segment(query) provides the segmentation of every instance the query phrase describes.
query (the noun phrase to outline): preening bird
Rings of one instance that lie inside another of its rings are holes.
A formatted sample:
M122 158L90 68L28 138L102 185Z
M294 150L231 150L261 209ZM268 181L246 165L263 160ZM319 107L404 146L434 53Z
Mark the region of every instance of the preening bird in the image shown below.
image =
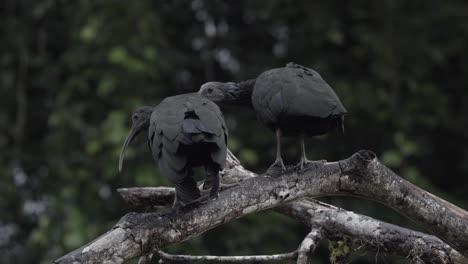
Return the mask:
M334 91L315 70L293 63L288 63L285 67L272 69L262 73L255 79L238 83L230 82L226 83L216 82L209 82L202 85L198 93L215 102L233 103L253 106L259 120L276 132L277 150L276 159L271 167L279 167L284 171L285 167L281 155L281 135L300 137L301 153L300 165L301 170L305 164L314 162L307 159L304 142L305 135L312 136L325 134L335 126L340 127L344 132L344 116L347 112Z
M128 146L140 132L147 132L148 144L153 157L162 175L166 177L175 185L176 193L176 201L174 205L185 205L201 200L201 195L193 176L193 167L204 166L206 174L206 179L203 185L205 189L211 188L209 197L217 197L220 183L219 172L225 166L227 149L228 131L222 113L216 104L196 93L173 96L166 98L156 107L144 106L137 109L132 116L132 127L122 147L119 162L119 173L122 169L122 165L125 152Z

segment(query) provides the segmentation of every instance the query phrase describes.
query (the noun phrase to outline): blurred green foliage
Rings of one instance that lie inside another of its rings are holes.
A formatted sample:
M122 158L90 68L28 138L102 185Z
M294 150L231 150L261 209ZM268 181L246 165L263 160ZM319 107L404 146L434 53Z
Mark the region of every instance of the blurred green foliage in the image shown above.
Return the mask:
M364 148L374 150L386 164L412 182L463 207L467 208L468 162L468 120L464 114L468 113L468 52L468 3L464 1L412 1L394 0L372 1L203 1L124 1L4 0L0 9L0 89L1 94L0 129L0 245L1 263L46 263L82 245L105 231L129 210L119 198L115 190L120 187L170 185L155 168L142 137L129 149L123 174L117 174L117 163L120 147L128 130L131 111L144 104L155 105L165 96L194 91L203 83L211 80L238 81L254 77L264 70L293 61L318 70L335 90L350 113L346 121L346 136L335 134L308 140L309 156L315 159L337 160ZM170 247L174 251L198 254L246 254L277 253L294 249L307 231L302 225L271 212L245 218L218 228L192 240ZM224 111L231 134L229 146L249 169L262 173L273 160L274 134L258 124L253 113L247 109L225 107ZM355 199L327 198L328 202L398 224L412 226L404 218L381 206ZM298 142L290 138L284 142L286 159L290 164L298 161ZM316 262L327 263L331 256L323 246L318 249ZM375 261L375 255L357 256L360 263ZM393 261L381 253L378 257Z
M349 257L350 252L350 248L347 244L346 241L340 240L338 241L330 241L329 243L330 257L330 263L335 264L342 263L346 263L346 261Z

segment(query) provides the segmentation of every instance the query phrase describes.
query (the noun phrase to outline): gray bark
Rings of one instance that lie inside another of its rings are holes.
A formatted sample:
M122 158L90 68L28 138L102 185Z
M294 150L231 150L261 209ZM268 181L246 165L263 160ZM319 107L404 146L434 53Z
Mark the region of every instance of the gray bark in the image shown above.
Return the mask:
M295 260L298 254L297 251L282 254L266 255L242 256L202 256L180 255L174 255L159 251L160 263L224 263L250 263L271 262L275 262L283 260Z
M307 264L309 263L309 259L312 254L320 241L324 238L325 235L323 229L321 228L314 227L311 231L304 239L298 249L297 264Z
M234 165L232 176L242 180L238 186L220 192L218 199L194 208L160 213L130 213L123 217L113 229L87 245L72 252L55 261L55 263L121 263L128 259L154 252L170 244L180 242L219 225L251 213L279 206L301 198L335 195L351 195L377 201L396 210L426 227L442 240L467 257L468 253L468 221L467 212L411 184L398 176L378 161L373 153L368 151L360 151L348 159L307 168L303 170L289 169L279 177L272 178L265 175L252 178L253 173L247 176L242 174L241 170ZM226 174L232 173L228 167Z
M324 231L325 237L330 240L341 240L346 241L357 247L363 246L370 250L378 252L384 252L409 258L415 262L422 261L422 263L468 263L468 260L455 250L435 236L415 231L381 221L372 218L316 201L301 200L290 204L281 206L274 209L277 211L297 219L309 226L314 227L321 227Z
M416 262L420 260L425 263L468 263L468 259L465 258L459 253L438 238L434 236L404 228L384 222L321 202L305 199L276 207L274 210L285 215L295 218L313 229L323 231L326 239L333 240L341 240L348 241L358 247L364 246L370 250L384 252L410 258ZM164 187L156 187L152 188L145 188L145 195L140 196L140 188L128 188L119 190L126 201L133 201L133 206L144 207L153 205L147 201L149 196L152 200L168 201L166 206L172 204L171 200L174 196L174 189L171 193ZM131 197L130 200L126 197Z

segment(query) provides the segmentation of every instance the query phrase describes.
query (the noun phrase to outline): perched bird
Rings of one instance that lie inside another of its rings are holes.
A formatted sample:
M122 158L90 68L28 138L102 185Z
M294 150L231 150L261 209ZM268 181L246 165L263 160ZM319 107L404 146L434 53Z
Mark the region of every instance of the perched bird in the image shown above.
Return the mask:
M220 183L219 172L225 165L226 160L228 131L222 113L216 104L196 93L173 96L166 98L156 107L144 106L137 109L132 116L132 127L121 150L119 165L119 172L121 171L125 151L136 135L143 131L147 133L148 144L153 157L162 175L166 177L175 185L176 193L176 200L173 206L190 204L196 201L200 201L202 197L193 176L193 167L204 166L206 174L206 179L203 185L204 190L210 188L210 197L217 197Z
M253 107L260 121L276 132L277 149L276 160L270 168L280 167L283 171L285 167L281 155L281 135L300 137L301 153L300 166L301 170L305 164L314 162L307 159L304 142L305 135L312 136L325 134L335 126L340 127L344 133L344 116L347 112L332 88L323 80L319 73L311 69L291 62L284 67L272 69L262 73L255 79L238 83L230 82L226 83L216 82L209 82L202 85L198 93L215 102L219 102L249 105Z

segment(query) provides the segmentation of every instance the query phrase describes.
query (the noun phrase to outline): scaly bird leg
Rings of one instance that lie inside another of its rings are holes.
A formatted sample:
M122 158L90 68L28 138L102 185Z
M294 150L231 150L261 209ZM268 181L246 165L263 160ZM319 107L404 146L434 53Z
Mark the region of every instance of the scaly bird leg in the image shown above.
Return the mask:
M278 128L276 130L276 144L277 142L276 151L276 157L275 162L271 165L267 171L267 174L276 174L278 173L278 169L281 171L285 171L286 169L281 156L281 130L282 129Z
M276 155L276 159L274 165L277 164L284 170L285 170L285 166L282 159L281 154L281 130L279 127L276 131L277 150Z
M301 131L300 136L301 154L300 163L299 163L301 171L303 169L306 164L316 163L320 163L321 164L327 162L326 160L312 161L307 159L305 147L305 132L303 131Z
M309 162L309 161L306 156L305 144L305 140L304 131L301 131L300 136L301 155L300 162L300 169L302 169L304 168L304 164Z

